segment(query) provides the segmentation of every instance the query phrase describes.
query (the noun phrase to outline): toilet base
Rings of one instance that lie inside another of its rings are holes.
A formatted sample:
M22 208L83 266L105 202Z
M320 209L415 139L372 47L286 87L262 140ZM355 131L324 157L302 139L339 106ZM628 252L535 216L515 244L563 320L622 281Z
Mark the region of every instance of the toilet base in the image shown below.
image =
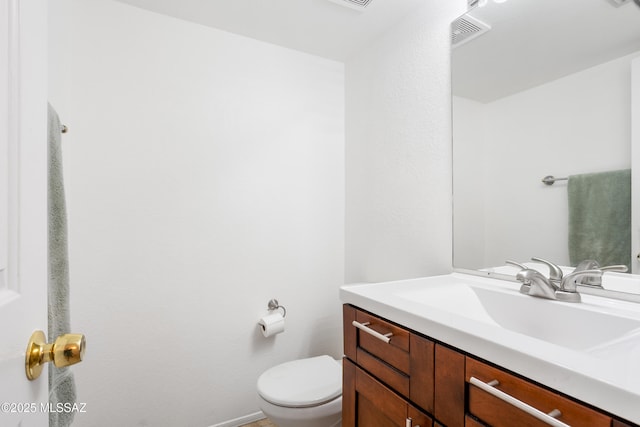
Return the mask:
M341 427L342 396L341 396L329 402L315 407L297 408L293 408L278 406L268 402L258 395L260 408L265 415L272 422L279 427Z

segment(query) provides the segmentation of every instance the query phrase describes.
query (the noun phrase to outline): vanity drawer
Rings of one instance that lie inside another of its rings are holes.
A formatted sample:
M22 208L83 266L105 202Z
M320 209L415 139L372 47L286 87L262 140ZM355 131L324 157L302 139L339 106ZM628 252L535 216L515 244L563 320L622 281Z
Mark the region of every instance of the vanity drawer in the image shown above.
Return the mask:
M546 414L557 411L561 412L555 419L572 426L611 427L612 418L539 386L501 370L488 365L470 357L466 357L466 363L465 376L468 383L468 412L483 422L494 427L510 426L539 427L550 425L514 405L519 404L510 398L513 398ZM490 392L498 389L497 396ZM476 381L484 382L484 386Z
M376 316L346 304L343 309L344 335L344 347L346 356L399 394L409 399L423 409L429 412L433 411L434 393L434 342ZM387 333L389 340L383 340Z
M345 341L344 346L346 355L354 361L358 361L357 353L364 351L380 361L384 362L404 374L408 376L410 365L409 331L380 318L345 304L344 309L344 335ZM382 340L386 334L390 334L387 342ZM379 334L379 336L373 336L371 332ZM359 326L355 326L353 322L356 322Z
M358 330L358 348L367 352L374 356L378 357L405 374L409 374L409 332L405 329L396 326L380 318L356 309L356 320L359 324L384 336L388 334L389 341L385 342L375 336L365 332L361 329Z

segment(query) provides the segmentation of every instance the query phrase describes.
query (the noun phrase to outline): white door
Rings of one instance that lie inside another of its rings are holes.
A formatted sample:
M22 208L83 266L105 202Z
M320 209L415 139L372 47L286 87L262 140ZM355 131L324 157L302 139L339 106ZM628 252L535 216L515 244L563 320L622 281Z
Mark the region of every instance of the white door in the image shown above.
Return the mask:
M46 62L46 0L0 0L0 408L0 426L44 427L48 425L48 415L39 404L47 401L47 370L35 381L27 380L25 372L25 351L28 340L34 330L47 330L47 207L46 186L47 172L46 113Z

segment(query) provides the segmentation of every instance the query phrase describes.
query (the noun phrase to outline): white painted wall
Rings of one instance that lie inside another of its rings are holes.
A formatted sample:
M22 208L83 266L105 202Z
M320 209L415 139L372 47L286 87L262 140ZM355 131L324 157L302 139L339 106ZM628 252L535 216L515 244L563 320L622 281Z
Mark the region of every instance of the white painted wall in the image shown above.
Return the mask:
M428 1L420 11L410 16L346 62L346 274L346 282L378 281L447 273L451 270L452 221L451 216L451 157L449 45L449 23L466 10L466 2L462 0L451 1Z
M483 175L485 232L483 259L476 259L476 263L486 266L502 265L506 259L525 261L534 255L567 265L569 263L567 239L568 217L566 182L558 182L552 186L545 186L540 180L547 175L562 177L575 174L630 168L631 115L629 108L631 101L631 59L639 55L633 54L482 106L483 124L474 131L481 135L484 131L485 154L476 165L480 168L456 169L455 173L467 174L467 180L476 180ZM467 108L459 109L456 103L454 125L471 121L478 125L476 108L473 118L458 116L471 111ZM458 251L456 247L456 267L464 267L458 261ZM456 138L455 144L465 143Z
M464 98L454 97L454 124L463 123L464 125L454 127L453 161L453 189L454 193L453 208L453 230L454 266L475 269L486 267L485 258L485 230L486 226L485 211L485 174L486 132L485 125L487 124L485 107L482 103Z
M264 369L287 360L321 354L341 357L341 308L337 290L344 280L344 64L155 14L109 0L56 0L51 7L51 101L71 131L63 137L69 212L72 297L72 326L87 336L87 359L75 368L79 402L87 402L87 414L77 414L74 426L207 426L256 412L255 381ZM286 332L268 340L260 335L256 323L272 297L288 308Z

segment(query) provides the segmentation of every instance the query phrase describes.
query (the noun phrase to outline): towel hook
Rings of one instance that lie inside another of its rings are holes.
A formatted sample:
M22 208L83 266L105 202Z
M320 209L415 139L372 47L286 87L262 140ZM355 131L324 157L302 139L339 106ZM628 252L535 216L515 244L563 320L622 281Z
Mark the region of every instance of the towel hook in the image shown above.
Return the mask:
M279 305L279 301L278 303L277 299L271 299L268 303L268 309L269 311L273 311L278 309L282 309L283 311L283 317L286 317L286 308L283 306Z

